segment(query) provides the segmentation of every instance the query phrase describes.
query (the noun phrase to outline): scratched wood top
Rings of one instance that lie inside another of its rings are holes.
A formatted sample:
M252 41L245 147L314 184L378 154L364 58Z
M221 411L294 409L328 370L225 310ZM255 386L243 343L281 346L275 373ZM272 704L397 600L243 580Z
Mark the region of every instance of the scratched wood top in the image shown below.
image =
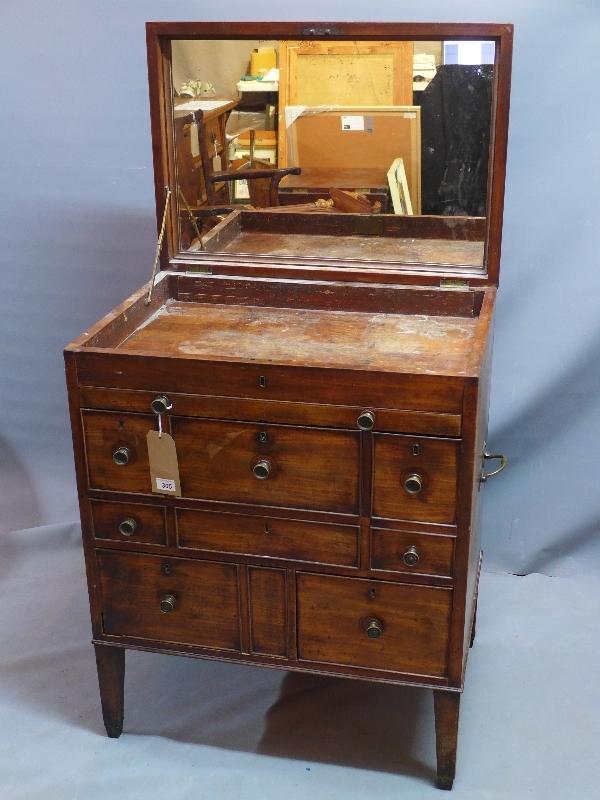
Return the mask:
M421 315L348 312L232 305L199 304L170 300L117 347L120 351L131 353L155 353L172 357L184 355L207 359L335 368L345 368L447 375L468 374L478 323L477 318Z
M325 252L328 258L339 259L359 259L362 266L368 266L368 261L390 262L391 267L397 268L398 262L425 264L441 264L453 266L483 266L484 242L478 241L361 236L340 236L319 234L285 233L267 233L263 231L241 231L230 241L224 244L217 252L253 255L267 254L277 257L322 257Z

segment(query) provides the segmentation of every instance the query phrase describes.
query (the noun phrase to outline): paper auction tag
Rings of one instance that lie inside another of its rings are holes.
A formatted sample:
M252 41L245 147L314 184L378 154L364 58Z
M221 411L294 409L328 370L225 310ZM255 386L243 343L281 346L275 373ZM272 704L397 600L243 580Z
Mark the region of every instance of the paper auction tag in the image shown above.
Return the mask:
M152 490L154 493L165 494L180 497L181 491L176 447L173 438L167 433L151 430L147 434L148 457L150 469Z

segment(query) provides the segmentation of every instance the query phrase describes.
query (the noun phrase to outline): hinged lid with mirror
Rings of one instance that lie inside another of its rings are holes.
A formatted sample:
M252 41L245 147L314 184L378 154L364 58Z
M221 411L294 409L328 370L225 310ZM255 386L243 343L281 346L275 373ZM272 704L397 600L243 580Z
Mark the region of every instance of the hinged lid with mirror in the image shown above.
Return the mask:
M168 247L163 250L162 267L233 274L292 275L326 278L440 285L440 278L458 277L474 285L498 282L512 31L509 25L308 23L149 23L147 27L158 217L165 220Z

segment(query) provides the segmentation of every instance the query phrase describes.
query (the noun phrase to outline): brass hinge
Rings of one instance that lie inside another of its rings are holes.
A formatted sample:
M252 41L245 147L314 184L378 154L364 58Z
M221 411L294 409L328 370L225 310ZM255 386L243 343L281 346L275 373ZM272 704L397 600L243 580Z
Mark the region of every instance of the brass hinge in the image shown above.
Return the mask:
M212 267L203 265L189 265L186 270L186 275L195 276L201 274L212 275Z
M469 284L467 280L462 279L448 278L442 278L440 281L440 288L445 289L462 289L469 288Z

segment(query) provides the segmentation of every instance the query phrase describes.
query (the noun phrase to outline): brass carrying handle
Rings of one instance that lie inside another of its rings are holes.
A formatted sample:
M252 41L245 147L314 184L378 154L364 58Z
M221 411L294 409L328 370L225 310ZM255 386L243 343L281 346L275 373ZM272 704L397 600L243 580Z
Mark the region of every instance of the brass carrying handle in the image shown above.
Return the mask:
M503 454L490 454L484 448L483 460L500 460L500 465L496 469L488 473L483 470L480 479L481 483L485 483L490 478L502 472L508 466L508 458Z

